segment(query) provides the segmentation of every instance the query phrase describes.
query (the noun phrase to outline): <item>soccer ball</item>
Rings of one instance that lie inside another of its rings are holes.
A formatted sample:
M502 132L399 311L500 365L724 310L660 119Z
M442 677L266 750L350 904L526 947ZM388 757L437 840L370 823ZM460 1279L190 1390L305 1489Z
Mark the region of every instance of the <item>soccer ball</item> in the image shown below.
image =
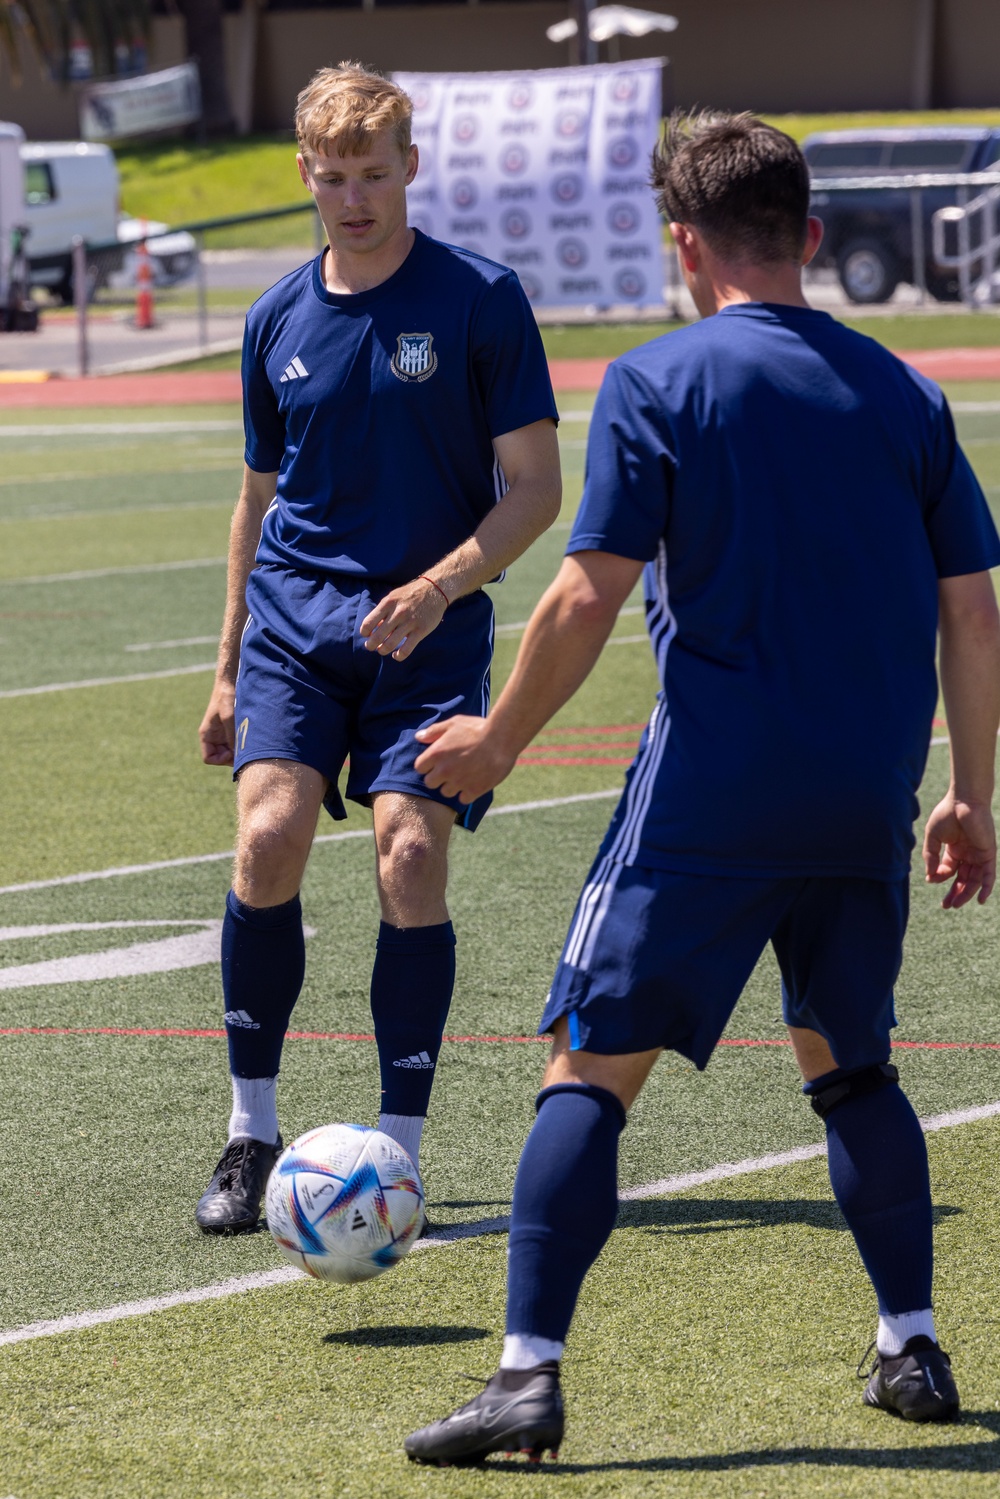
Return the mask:
M266 1218L271 1233L283 1257L315 1278L344 1283L368 1280L391 1268L405 1255L419 1235L424 1218L424 1192L418 1172L406 1151L384 1133L353 1124L330 1124L305 1133L284 1150L272 1170L266 1189Z

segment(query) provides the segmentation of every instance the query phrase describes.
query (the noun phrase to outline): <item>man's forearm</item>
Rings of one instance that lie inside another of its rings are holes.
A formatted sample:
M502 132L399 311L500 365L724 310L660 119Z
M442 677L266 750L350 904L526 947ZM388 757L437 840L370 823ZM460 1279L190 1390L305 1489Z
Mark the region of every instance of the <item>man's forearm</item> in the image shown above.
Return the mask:
M953 790L960 801L989 805L994 789L997 734L1000 723L1000 627L995 613L988 610L959 621L941 617L940 675L949 731Z
M578 589L562 587L558 579L540 600L526 630L512 674L489 715L490 730L513 755L519 754L561 707L575 694L595 665L617 617L619 600L605 602Z
M227 592L216 671L217 681L235 682L239 661L240 645L248 614L245 598L247 580L254 566L257 548L260 539L261 517L256 507L243 494L237 504L231 526L227 570Z
M488 514L471 537L429 569L425 575L433 580L451 600L475 591L516 561L554 521L559 513L560 499L558 488L549 481L526 477L515 482L503 497Z

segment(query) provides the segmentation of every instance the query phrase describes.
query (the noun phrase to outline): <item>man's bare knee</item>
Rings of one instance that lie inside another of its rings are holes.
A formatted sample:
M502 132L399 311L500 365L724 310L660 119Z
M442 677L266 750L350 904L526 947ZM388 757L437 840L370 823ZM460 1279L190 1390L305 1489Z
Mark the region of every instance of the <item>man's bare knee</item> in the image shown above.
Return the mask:
M659 1048L637 1053L610 1055L571 1049L568 1022L563 1016L553 1026L553 1044L544 1075L543 1088L563 1083L576 1083L600 1087L614 1094L627 1110L632 1106L661 1051Z
M423 925L446 921L447 851L454 814L449 808L426 799L384 793L374 800L378 887L385 920L400 926Z
M316 772L293 762L254 762L241 772L239 784L239 826L233 888L238 898L249 905L260 908L285 903L298 893L311 847L320 805L328 782Z

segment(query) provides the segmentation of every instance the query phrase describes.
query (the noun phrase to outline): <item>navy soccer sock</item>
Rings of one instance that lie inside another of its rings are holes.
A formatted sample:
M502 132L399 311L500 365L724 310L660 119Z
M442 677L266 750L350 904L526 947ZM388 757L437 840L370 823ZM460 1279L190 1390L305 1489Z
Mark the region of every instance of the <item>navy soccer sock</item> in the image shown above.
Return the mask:
M627 1119L624 1107L614 1094L600 1087L574 1083L549 1086L538 1095L538 1115L522 1153L515 1180L509 1247L506 1333L509 1341L523 1339L561 1345L566 1339L582 1282L613 1230L617 1214L617 1162L619 1137Z
M283 905L260 909L246 905L229 891L222 935L222 977L231 1074L243 1078L273 1078L277 1076L285 1032L304 979L305 953L300 901L298 895Z
M873 1091L851 1097L836 1105L826 1118L831 1186L876 1292L880 1314L893 1315L930 1308L933 1264L932 1212L926 1144L917 1116L902 1089L895 1083L886 1083ZM851 1073L840 1068L805 1086L807 1096Z
M427 1113L444 1027L451 1002L455 977L455 935L451 921L431 926L399 929L383 921L380 926L371 984L371 1006L380 1064L382 1117L422 1119ZM413 1136L399 1141L415 1155ZM419 1126L415 1129L415 1146L419 1148ZM396 1138L400 1133L394 1125L390 1131Z

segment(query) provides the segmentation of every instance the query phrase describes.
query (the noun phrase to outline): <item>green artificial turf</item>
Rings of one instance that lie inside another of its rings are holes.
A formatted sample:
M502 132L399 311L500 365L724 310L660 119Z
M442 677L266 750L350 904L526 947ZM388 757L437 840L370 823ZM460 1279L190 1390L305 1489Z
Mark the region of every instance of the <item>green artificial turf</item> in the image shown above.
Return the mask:
M548 1474L412 1470L399 1455L402 1434L470 1396L462 1371L486 1376L497 1360L505 1243L502 1235L419 1252L382 1281L341 1290L298 1283L0 1349L0 1499L240 1499L259 1490L281 1496L487 1495L542 1482L577 1495L891 1496L991 1495L1000 1466L1000 1391L992 1364L994 1267L1000 1246L995 1163L1000 1126L993 1120L933 1136L941 1333L955 1360L969 1415L957 1428L914 1430L862 1409L852 1370L874 1327L870 1291L829 1196L821 1160L630 1205L585 1291L566 1366L571 1426L560 1462ZM0 991L5 1132L0 1161L0 1331L280 1266L271 1238L203 1239L190 1216L221 1144L229 1105L224 1040L210 1035L43 1034L41 1029L218 1030L222 1008L214 962L133 978L26 985ZM239 433L1 437L0 690L206 663L221 613L225 535L239 471ZM212 674L202 673L0 700L4 801L0 885L227 850L234 836L230 775L200 765L195 738ZM450 903L461 943L449 1036L531 1037L577 895L614 803L606 798L490 817L476 835L454 835ZM801 1098L782 1027L777 970L764 956L728 1029L724 1045L703 1075L675 1056L659 1063L622 1139L623 1186L819 1141L820 1126ZM446 1042L421 1164L436 1223L505 1215L545 1053L536 1041ZM156 921L179 925L0 937L0 970L185 933L184 921L218 921L230 877L226 858L2 895L0 926ZM898 1003L901 1041L995 1044L1000 933L992 907L945 913L917 875ZM306 985L293 1024L307 1033L369 1033L368 982L378 919L370 838L317 843L303 892L309 937ZM280 1085L286 1138L331 1117L375 1122L377 1057L370 1040L289 1040ZM590 729L644 721L656 685L639 615L626 613L592 677L540 742L586 745ZM522 622L557 567L581 488L586 423L561 426L567 504L557 524L494 591L499 625L496 684L510 671ZM949 1046L898 1050L907 1088L923 1115L1000 1100L1000 1051ZM618 788L623 765L523 765L497 790L498 807ZM992 500L1000 494L1000 413L959 413L959 430ZM1 413L0 426L176 420L178 409ZM947 749L932 748L921 800L926 812L947 782ZM321 818L320 834L368 832L369 814L352 807L346 825ZM956 400L996 401L1000 385L955 385ZM238 419L229 407L189 409L180 419ZM587 411L591 396L572 394L564 409ZM20 581L78 571L72 582ZM635 743L635 727L600 742ZM209 566L162 570L177 559Z
M996 1195L977 1191L978 1178L992 1172L1000 1133L995 1121L937 1135L931 1140L941 1263L939 1311L963 1390L966 1414L955 1426L913 1428L863 1408L854 1369L873 1328L869 1288L829 1196L821 1161L721 1182L674 1197L631 1205L585 1287L566 1358L567 1435L558 1461L540 1474L494 1459L482 1470L409 1468L400 1447L405 1432L472 1397L465 1373L486 1376L498 1361L505 1240L492 1238L414 1254L386 1280L341 1290L303 1282L2 1350L0 1456L5 1482L20 1499L156 1495L232 1499L257 1490L287 1496L500 1495L542 1484L572 1495L630 1496L651 1491L680 1496L838 1495L991 1495L1000 1469L1000 1417L992 1355L995 1327L991 1273L1000 1230Z

